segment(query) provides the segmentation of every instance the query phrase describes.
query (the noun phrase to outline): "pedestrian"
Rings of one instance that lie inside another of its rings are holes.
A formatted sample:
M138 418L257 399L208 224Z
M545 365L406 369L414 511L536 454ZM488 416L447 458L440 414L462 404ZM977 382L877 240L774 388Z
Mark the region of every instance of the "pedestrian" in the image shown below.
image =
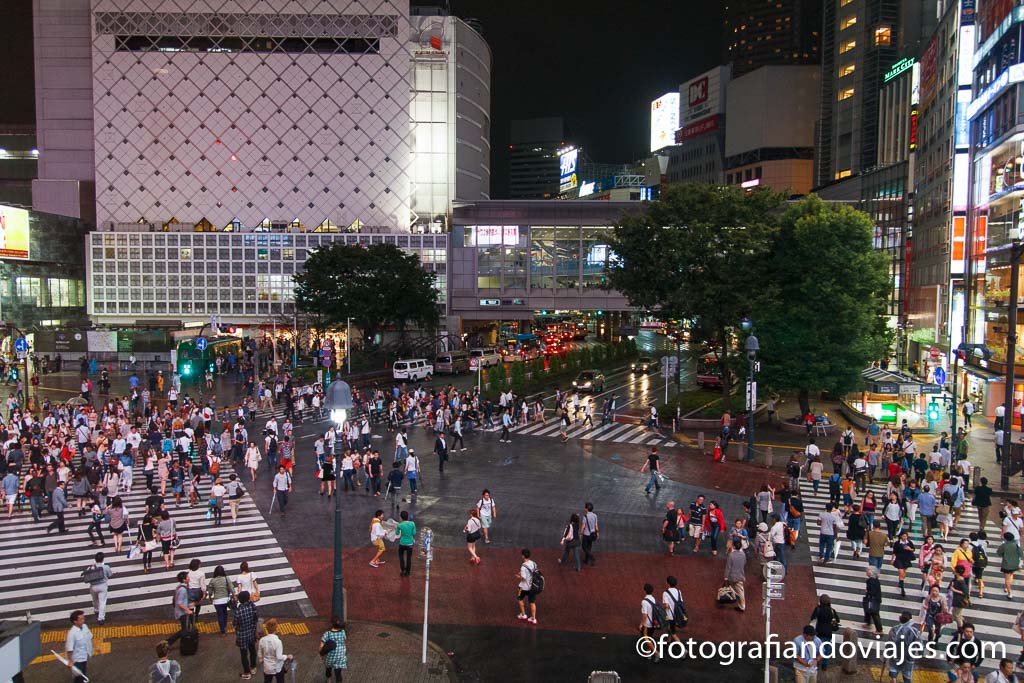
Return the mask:
M84 683L88 673L88 664L93 652L93 641L91 632L85 622L85 613L81 610L74 610L70 615L71 626L67 634L65 644L65 653L68 666L72 673L72 683Z
M889 650L894 654L887 654L888 662L888 672L892 683L897 683L898 676L902 675L903 683L912 683L914 665L917 656L920 656L919 646L920 636L919 630L912 621L912 614L904 609L899 618L899 623L893 626L888 635L887 639L891 646Z
M1020 547L1015 540L1012 534L1008 533L1003 535L1004 541L997 550L997 554L1001 559L1000 565L1001 571L1004 577L1004 592L1009 600L1013 599L1012 595L1013 583L1015 572L1020 569L1021 561L1021 551Z
M826 509L819 514L819 539L818 558L820 563L824 565L831 561L835 552L835 543L837 532L844 529L845 525L835 503L830 502L826 505Z
M193 611L192 602L190 598L188 583L189 575L188 571L180 571L176 576L177 583L173 593L173 616L179 623L179 630L167 639L168 644L172 645L188 632Z
M903 529L899 534L898 538L893 543L893 566L898 570L898 586L900 590L901 597L906 597L905 585L906 573L907 569L914 565L917 557L915 544L910 539L909 532Z
M496 516L496 506L489 490L484 489L476 507L481 524L481 528L485 544L489 544L491 542L489 538L489 531Z
M93 546L101 547L105 545L102 527L105 520L105 516L98 499L94 494L90 514L90 523L87 529L88 535Z
M237 479L237 475L232 472L225 487L233 524L237 524L237 519L242 495L244 490L241 484Z
M968 580L965 575L965 564L955 566L953 579L949 585L949 592L952 597L952 613L953 619L956 623L959 630L964 630L963 610L969 605L969 587Z
M642 638L652 641L656 639L657 633L664 625L661 617L662 611L659 607L653 594L654 590L653 585L649 583L645 583L643 587L644 596L641 602L641 610L640 621L638 629ZM656 650L651 655L654 661L658 661L659 657Z
M400 569L400 576L409 577L411 573L411 568L412 554L416 533L416 526L414 522L409 519L409 514L407 510L402 510L400 514L401 520L397 526L397 532L399 536L399 544L398 549Z
M249 468L251 476L251 481L255 482L257 476L259 465L262 459L261 454L255 443L251 441L248 448L245 453L245 466Z
M708 537L712 555L716 557L718 550L718 539L719 535L727 530L724 514L718 505L716 501L710 501L702 522L702 537Z
M238 605L234 611L233 624L236 635L236 644L240 652L242 667L241 679L250 681L257 668L257 654L256 650L258 615L256 607L253 603L249 592L243 590L238 593Z
M865 592L862 601L862 605L864 618L863 629L869 629L873 623L875 631L875 637L880 638L883 631L880 616L882 593L879 577L879 569L872 565L866 568Z
M822 660L822 641L816 634L814 626L805 625L802 634L792 641L794 648L794 669L796 683L816 683L818 667Z
M171 519L169 511L165 509L160 512L160 520L157 525L157 531L161 544L161 550L165 565L165 569L170 569L174 563L174 555L178 542L175 520Z
M788 501L783 502L783 507L786 514L784 520L791 530L798 535L802 524L802 517L804 510L802 499L800 495L799 488L795 488L790 491Z
M816 457L808 463L807 467L812 486L813 492L817 495L824 470L824 466L819 457Z
M565 565L571 552L575 561L575 572L581 572L580 544L580 519L578 515L573 512L564 530L560 543L563 548L563 554L558 564Z
M959 668L959 676L954 683L959 683L963 681L970 683L975 683L974 673L980 670L986 649L976 635L974 625L969 622L964 622L959 632L954 635L946 650L947 661Z
M517 618L533 625L537 624L536 596L539 591L535 590L534 581L538 571L535 561L530 559L531 554L530 549L524 547L521 551L522 563L516 575L518 587L517 592L517 599L519 611ZM529 616L526 608L529 603Z
M847 538L851 545L853 558L856 559L860 558L868 532L868 528L865 516L863 515L859 504L854 504L851 513L846 521L847 528L846 533Z
M196 619L198 619L202 604L207 595L207 580L204 572L201 568L202 562L199 558L194 558L189 562L188 577L189 600L193 607L193 613Z
M285 664L292 661L294 656L283 652L283 645L277 633L278 625L277 620L272 618L263 623L263 627L266 633L258 642L258 651L264 674L264 683L284 683L285 677Z
M988 565L988 557L987 534L983 531L978 532L971 532L969 535L973 562L972 567L972 576L974 581L978 587L978 597L983 599L985 588L983 574Z
M97 618L97 623L102 626L105 622L106 608L108 596L109 580L113 573L112 569L105 561L105 556L103 552L96 552L94 560L82 573L83 580L89 585L89 590L94 612Z
M971 581L974 562L973 551L968 538L962 538L954 550L951 557L950 564L950 568L955 572L958 567L964 567L963 574L969 585Z
M136 542L142 557L143 573L148 574L151 570L153 553L160 545L153 516L148 511L138 525L138 537Z
M222 520L224 501L227 494L227 488L225 487L221 478L217 476L210 490L208 500L208 508L210 509L214 522L214 526L221 526Z
M875 521L872 529L867 535L865 543L868 547L868 563L876 568L880 571L882 566L886 550L888 546L888 538L885 533L881 529L881 521Z
M704 495L698 495L694 503L691 503L689 510L689 515L686 528L689 536L694 541L693 552L698 551L703 531L703 521L707 511L707 508L704 503L705 499Z
M757 499L760 517L759 521L767 522L773 510L773 503L776 493L774 488L767 484L763 484L760 489L755 495Z
M821 655L820 668L825 671L829 659L833 656L832 650L833 634L839 630L840 624L840 619L838 614L831 604L830 597L826 594L821 594L817 605L810 616L809 622L814 624L815 633L823 644Z
M222 565L218 565L215 569L213 575L207 586L208 592L216 612L218 624L221 635L225 635L227 627L227 614L230 602L235 596L235 591Z
M586 502L584 506L584 513L582 517L582 526L581 537L582 535L583 562L592 566L596 566L596 560L593 554L593 545L597 541L599 534L599 524L597 516L594 512L594 505L590 502Z
M502 427L499 442L504 443L510 443L510 429L513 424L511 413L511 409L505 409L502 415Z
M896 538L901 525L904 512L899 496L895 492L891 492L885 505L883 511L883 518L885 519L887 530L887 539L890 543Z
M404 468L405 474L410 486L411 496L415 497L417 494L420 464L419 459L415 454L414 450L410 448L408 452L408 456L405 460Z
M55 515L55 519L47 527L46 532L48 536L52 530L56 530L60 534L68 534L65 523L65 512L67 508L66 485L66 481L60 481L52 493L50 502L51 508Z
M437 436L434 446L434 452L438 458L438 463L439 473L444 474L444 466L449 457L449 450L443 430Z
M776 559L788 570L788 563L785 553L786 537L786 528L779 515L773 515L773 523L768 532L771 545Z
M481 536L482 523L480 519L480 514L478 508L471 508L469 511L469 517L464 528L466 539L467 549L470 555L470 563L477 565L480 563L480 558L477 553L476 549L476 545Z
M979 520L979 531L984 531L988 520L991 504L992 489L988 485L988 479L981 476L979 485L975 486L973 491L974 497L971 504L977 509Z
M744 587L745 577L746 554L743 550L741 541L731 538L725 568L724 577L737 596L737 602L736 609L740 612L745 612L745 591Z
M331 628L322 635L320 642L319 654L324 657L325 677L329 683L333 675L334 683L342 683L343 670L347 668L347 635L345 630L346 624L336 615L331 617Z
M376 553L369 563L371 567L378 568L381 563L384 562L381 558L386 550L384 540L386 533L383 523L384 513L383 509L377 509L371 520L369 532L371 544L376 548Z
M673 556L675 544L681 541L678 526L678 515L673 501L666 502L666 514L663 522L661 531L663 540L667 543L667 553L669 557Z
M288 497L293 489L291 476L286 470L285 465L278 465L278 472L275 476L273 482L274 494L277 499L281 517L283 518L286 514L286 508L288 501Z
M1015 663L1010 659L1006 658L1002 658L999 663L998 669L991 672L984 678L984 683L1020 683L1020 678L1014 673L1015 669Z
M660 483L661 475L660 464L657 447L652 447L646 461L642 466L640 470L641 473L649 470L650 474L645 489L645 494L649 495L651 490L652 486L660 491Z
M180 677L182 672L180 664L176 661L169 659L170 644L165 640L157 643L156 648L157 661L151 665L149 673L149 683L177 683Z

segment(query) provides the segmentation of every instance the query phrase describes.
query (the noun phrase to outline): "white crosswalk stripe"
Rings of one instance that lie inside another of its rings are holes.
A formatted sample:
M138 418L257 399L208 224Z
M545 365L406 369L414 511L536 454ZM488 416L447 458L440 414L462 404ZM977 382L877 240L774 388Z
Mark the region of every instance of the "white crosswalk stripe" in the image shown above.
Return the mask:
M580 420L569 426L567 433L569 440L578 439L584 441L605 441L667 447L676 446L675 441L652 431L644 425L628 423L609 423L602 426L599 421L592 425L586 425ZM548 419L546 423L529 423L525 425L517 425L511 428L511 434L519 436L535 436L561 438L560 422ZM487 432L499 432L502 428L498 426L483 430Z
M151 573L143 574L141 558L130 560L126 557L130 544L126 533L122 552L115 555L109 530L104 526L105 548L92 547L86 534L89 517L79 517L70 505L66 515L67 535L47 535L46 527L55 516L45 514L40 522L33 522L27 503L10 519L0 518L0 545L3 549L4 580L0 585L0 619L22 618L30 611L34 620L46 622L64 621L72 609L82 609L92 615L88 586L81 580L81 573L100 549L114 572L109 585L108 616L139 609L166 607L169 614L175 574L195 558L200 559L209 579L216 565L223 565L233 580L241 561L248 561L251 570L258 576L261 595L260 605L290 603L309 600L271 530L248 494L242 496L236 525L232 523L229 509L225 504L222 527L214 527L212 520L207 520L206 494L211 484L206 476L200 488L202 499L195 508L174 506L172 494L165 496L181 540L173 568L165 570L159 548L154 554ZM136 476L132 492L120 495L131 516L130 523L134 535L145 508L144 501L147 495L142 477ZM233 470L225 462L220 473L226 479Z
M859 628L863 621L862 599L865 589L867 562L867 548L855 559L843 529L838 532L837 541L841 543L838 557L825 566L817 561L820 532L818 517L829 501L827 481L823 481L816 495L808 481L800 483L804 510L803 517L812 559L817 595L827 594L845 626ZM1015 660L1021 648L1021 638L1011 629L1014 620L1024 607L1020 596L1015 596L1013 601L1006 599L996 550L1001 542L998 526L990 519L987 527L989 563L983 574L986 585L986 598L978 598L976 585L972 582L971 591L972 606L964 609L964 619L974 624L978 636L985 642L999 641L1005 644L1007 656ZM916 564L908 570L905 583L906 597L900 596L897 571L892 565L891 544L879 576L883 595L880 616L886 632L897 623L902 610L910 611L917 623L923 596L921 589L921 573ZM978 529L978 513L972 505L964 504L959 525L950 530L947 542L940 541L945 551L947 564L944 579L943 596L952 576L948 563L958 541ZM921 520L919 515L909 536L919 551L924 541ZM874 484L868 486L879 503L885 499L885 486ZM955 630L955 625L944 626L940 648L947 643ZM881 519L882 506L878 505L875 520ZM990 670L996 662L986 660L985 668Z

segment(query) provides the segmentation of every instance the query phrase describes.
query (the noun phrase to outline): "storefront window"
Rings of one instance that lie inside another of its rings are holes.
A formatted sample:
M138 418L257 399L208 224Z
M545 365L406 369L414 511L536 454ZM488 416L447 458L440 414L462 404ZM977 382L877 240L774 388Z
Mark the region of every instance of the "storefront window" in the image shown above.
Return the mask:
M526 272L527 249L524 247L505 247L505 280L504 285L505 289L526 289Z
M553 284L555 253L554 234L554 227L534 227L530 229L531 239L530 267L531 273L531 289L553 289Z
M562 289L573 289L579 287L580 261L580 232L578 227L557 227L556 232L556 252L557 256L556 287Z
M502 254L504 248L499 246L478 247L477 262L477 289L501 289Z

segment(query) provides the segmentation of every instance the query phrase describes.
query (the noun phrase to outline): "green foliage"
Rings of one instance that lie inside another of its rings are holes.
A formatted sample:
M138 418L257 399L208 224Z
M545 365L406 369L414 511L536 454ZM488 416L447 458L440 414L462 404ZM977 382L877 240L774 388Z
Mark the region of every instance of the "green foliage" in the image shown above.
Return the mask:
M517 393L521 393L526 385L526 375L525 362L513 362L512 364L510 377L512 390Z
M580 353L581 359L581 363L583 367L591 367L593 364L593 354L590 346L583 348Z
M605 349L604 345L593 346L591 350L591 366L598 366L605 362L606 357L605 354L606 349Z
M533 380L542 377L545 371L544 364L544 357L538 357L530 362L530 369Z
M778 231L776 212L782 201L781 195L765 190L745 191L735 186L723 187L711 185L686 184L669 186L660 201L647 204L644 212L624 215L609 245L620 258L609 269L610 285L624 294L632 305L657 312L662 319L681 319L698 321L693 330L694 341L722 348L725 354L729 353L730 331L751 309L743 293L761 279L766 264L765 257ZM729 391L727 381L722 391Z
M418 257L389 244L376 244L369 247L339 243L333 243L314 251L306 261L302 272L294 275L296 303L298 310L313 316L325 326L344 325L348 317L363 331L363 339L371 340L383 325L394 325L403 337L409 323L430 330L436 329L438 321L434 275L422 269Z
M887 257L873 247L873 224L869 216L845 205L828 204L812 195L789 209L781 219L781 231L768 256L769 278L758 288L759 298L754 332L760 341L761 376L763 383L774 388L799 390L803 404L808 393L827 391L835 396L858 388L861 371L886 352L884 315L889 285Z

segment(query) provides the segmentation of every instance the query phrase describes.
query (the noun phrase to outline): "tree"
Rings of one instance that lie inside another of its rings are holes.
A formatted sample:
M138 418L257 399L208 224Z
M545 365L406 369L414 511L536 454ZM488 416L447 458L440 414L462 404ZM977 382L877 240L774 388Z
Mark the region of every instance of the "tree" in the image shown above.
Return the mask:
M777 231L778 210L782 196L767 190L745 191L738 187L688 184L669 186L660 201L649 203L643 212L624 215L609 244L618 258L609 267L610 286L624 294L632 305L654 312L663 320L678 319L698 321L694 328L695 340L706 344L723 356L724 377L723 396L728 396L732 387L728 358L732 338L731 331L750 310L748 295L764 265L764 257Z
M403 340L408 325L412 323L433 332L438 323L437 298L433 274L423 270L418 257L389 244L376 244L369 247L339 243L334 243L315 251L306 261L302 272L294 275L296 304L299 310L312 316L323 325L343 325L349 317L362 330L364 340L372 340L383 325L394 325Z
M808 412L810 392L829 391L834 397L859 387L861 371L886 352L884 312L889 284L887 258L873 246L873 223L868 215L844 205L828 204L812 195L789 209L782 218L779 237L767 257L768 278L760 293L753 329L760 342L761 382L776 389L797 390L802 415Z

